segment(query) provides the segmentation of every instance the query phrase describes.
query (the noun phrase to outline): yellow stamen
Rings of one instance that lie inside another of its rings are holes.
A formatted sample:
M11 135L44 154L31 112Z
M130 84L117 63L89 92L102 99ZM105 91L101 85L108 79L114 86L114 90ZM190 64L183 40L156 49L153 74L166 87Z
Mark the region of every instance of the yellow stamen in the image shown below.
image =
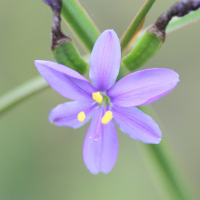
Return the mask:
M83 111L79 113L77 117L80 122L83 122L85 120L86 116L84 112Z
M103 99L102 94L101 96L100 92L95 92L97 93L92 93L92 97L96 102L100 104L101 102L102 104Z
M101 121L103 123L101 124L106 124L110 122L110 121L113 117L113 116L111 111L107 111L103 117Z

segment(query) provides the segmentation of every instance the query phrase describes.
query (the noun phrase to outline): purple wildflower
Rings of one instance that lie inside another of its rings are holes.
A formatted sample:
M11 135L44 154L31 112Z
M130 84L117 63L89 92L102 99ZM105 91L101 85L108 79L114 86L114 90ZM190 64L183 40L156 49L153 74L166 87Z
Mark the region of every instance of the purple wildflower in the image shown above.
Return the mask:
M83 144L83 158L86 166L91 173L96 174L100 172L106 173L110 172L116 162L118 151L118 141L113 119L121 130L132 138L146 143L159 144L161 139L162 134L158 126L153 119L139 110L136 106L145 105L150 103L160 98L171 91L175 87L179 80L179 75L171 69L149 69L140 71L130 74L119 81L115 84L117 76L119 72L121 59L121 52L120 43L117 34L112 30L106 30L100 36L96 42L92 51L90 61L90 70L89 74L92 84L77 72L63 65L48 61L36 60L35 64L39 72L50 85L53 89L65 97L76 101L63 103L59 105L52 110L49 116L49 120L58 126L68 126L74 128L79 128L92 119Z

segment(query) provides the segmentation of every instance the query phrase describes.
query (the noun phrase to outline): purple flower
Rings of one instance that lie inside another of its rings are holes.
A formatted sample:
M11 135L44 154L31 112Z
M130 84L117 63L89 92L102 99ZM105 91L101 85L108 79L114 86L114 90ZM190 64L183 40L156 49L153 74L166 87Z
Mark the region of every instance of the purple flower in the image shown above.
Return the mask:
M158 99L171 91L175 87L179 80L179 75L171 69L151 69L139 71L128 75L116 83L116 79L119 72L121 59L121 52L120 43L117 34L112 30L106 30L100 36L96 42L92 51L90 61L90 70L89 74L92 84L77 72L63 65L48 61L36 60L35 64L39 72L50 85L53 89L65 97L74 100L74 101L61 104L54 108L49 115L49 120L57 126L68 126L74 128L79 128L92 119L83 144L83 158L86 166L91 173L96 174L100 172L106 173L110 172L116 162L118 151L118 141L114 123L115 122L123 132L127 134L132 138L147 143L157 144L161 141L162 134L158 126L153 119L139 110L136 106L146 105Z

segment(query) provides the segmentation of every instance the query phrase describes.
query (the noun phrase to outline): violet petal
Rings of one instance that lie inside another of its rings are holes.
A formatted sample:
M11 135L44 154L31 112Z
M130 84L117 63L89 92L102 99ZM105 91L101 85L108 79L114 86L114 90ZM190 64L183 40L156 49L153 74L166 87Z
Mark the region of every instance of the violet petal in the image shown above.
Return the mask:
M141 105L145 105L155 101L171 91L177 84L179 81L179 75L175 72L173 70L167 69L158 69L154 68L156 69L151 69L139 71L131 74L123 78L119 81L111 88L107 92L108 95L111 99L112 103L116 106L125 107L129 107Z
M93 116L92 120L86 135L85 138L83 148L83 159L85 164L87 168L91 173L96 174L100 172L106 173L110 172L114 165L116 161L118 152L118 141L116 132L113 121L110 121L108 124L104 125L101 123L98 130L95 129L97 129L99 120L101 120L100 113L100 109L102 108L98 108L95 112ZM91 135L92 137L97 130L100 138L97 142L91 141Z
M121 58L121 49L119 40L117 34L113 31L115 30L106 30L100 35L95 44L92 51L90 59L90 73L89 71L90 78L94 86L95 87L100 91L105 91L111 87L115 82L118 75L120 66Z
M53 123L58 126L66 126L70 127L75 128L75 129L80 127L87 123L90 119L92 117L93 111L91 103L86 103L75 101L70 101L72 102L67 102L63 104L61 104L52 109L49 116L49 121ZM85 118L84 122L82 122L78 121L77 117L80 112L82 112L82 111L86 114L86 118Z
M86 101L93 101L92 97L92 93L97 91L90 83L90 82L77 72L63 65L53 62L49 61L37 60L36 59L35 64L39 72L43 77L50 85L52 88L60 94L67 98L74 100L85 102Z
M156 144L160 143L160 142L162 135L161 131L159 127L153 119L149 116L145 114L141 111L138 109L134 107L127 108L121 107L113 107L112 111L113 113L114 120L119 127L121 131L127 134L132 138L141 141L145 143L149 143Z

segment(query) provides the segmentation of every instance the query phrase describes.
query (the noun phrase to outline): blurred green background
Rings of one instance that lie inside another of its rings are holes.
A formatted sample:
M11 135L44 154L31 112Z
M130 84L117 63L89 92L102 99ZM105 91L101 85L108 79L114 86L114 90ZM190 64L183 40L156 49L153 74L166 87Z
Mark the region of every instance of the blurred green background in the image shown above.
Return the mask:
M22 103L0 117L0 200L74 200L78 199L85 200L96 200L107 199L111 200L132 199L138 200L164 199L158 195L148 170L148 165L144 164L140 151L137 147L140 142L134 141L117 129L119 142L119 153L117 162L112 171L108 174L91 175L85 167L82 158L82 144L88 125L76 130L65 127L57 127L49 123L48 116L50 110L58 104L65 102L67 100L49 88ZM165 44L156 56L147 63L143 68L171 68L180 74L180 83L171 93L154 103L152 105L166 129L163 140L168 136L177 155L177 162L180 161L188 182L195 192L198 200L200 196L200 166L199 155L200 147L199 143L200 139L200 109L198 105L200 98L200 65L199 59L200 45L200 22L191 25L168 35ZM52 21L51 9L40 0L34 1L20 0L16 1L0 0L0 95L20 84L39 74L33 63L34 59L53 60L50 48L50 33ZM100 0L79 0L88 12L101 31L108 29L114 29L120 37L134 17L142 4L144 0ZM154 23L157 17L175 3L175 0L159 0L154 5L147 17L144 27ZM65 33L75 40L68 28L63 22L62 26ZM80 48L81 54L85 52Z

